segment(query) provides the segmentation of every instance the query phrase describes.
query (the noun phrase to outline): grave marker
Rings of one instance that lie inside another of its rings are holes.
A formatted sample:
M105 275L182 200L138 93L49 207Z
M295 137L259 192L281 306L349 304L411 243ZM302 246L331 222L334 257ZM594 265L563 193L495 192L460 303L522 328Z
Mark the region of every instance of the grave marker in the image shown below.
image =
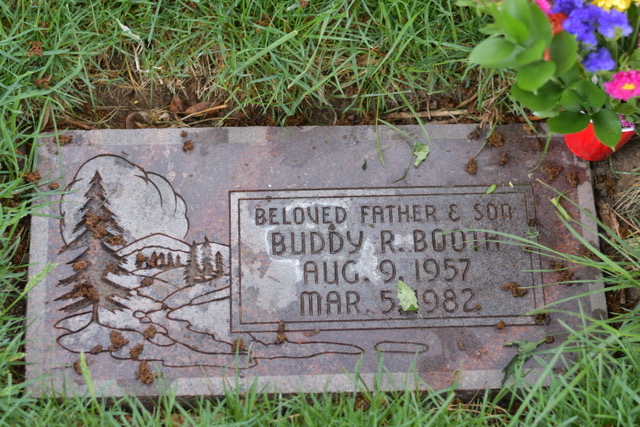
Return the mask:
M32 391L45 394L53 389L78 394L87 388L77 371L80 352L85 352L97 392L104 396L157 396L173 386L181 396L220 394L228 385L248 386L254 381L282 392L357 390L349 375L361 362L361 378L371 384L381 355L390 375L383 380L387 389L413 382L412 365L422 380L437 389L454 382L463 390L500 387L503 369L516 352L503 344L520 339L534 341L554 334L561 338L560 317L528 314L548 304L598 288L598 284L571 287L555 284L559 274L537 253L505 241L503 233L529 238L560 251L577 252L580 246L563 227L549 198L557 196L547 183L591 211L594 206L587 167L555 141L540 168L533 170L540 158L535 136L526 134L518 124L501 128L508 144L499 148L485 148L477 157L477 174L465 173L465 163L477 152L481 141L467 139L474 126L444 126L402 127L402 133L369 127L237 128L158 130L69 132L73 142L59 148L51 138L41 141L39 172L65 189L32 225L31 275L50 263L59 263L29 294L28 379L50 374L42 387L35 382ZM400 279L417 293L419 311L403 312L396 295ZM413 143L428 143L432 152L419 168L413 166ZM582 302L593 316L605 311L602 295L593 295ZM570 270L576 279L594 279L592 270L576 267ZM571 216L586 223L589 217L565 203ZM576 300L558 305L557 309L577 310ZM562 320L576 326L575 318L566 316ZM583 232L586 239L595 243L595 236Z

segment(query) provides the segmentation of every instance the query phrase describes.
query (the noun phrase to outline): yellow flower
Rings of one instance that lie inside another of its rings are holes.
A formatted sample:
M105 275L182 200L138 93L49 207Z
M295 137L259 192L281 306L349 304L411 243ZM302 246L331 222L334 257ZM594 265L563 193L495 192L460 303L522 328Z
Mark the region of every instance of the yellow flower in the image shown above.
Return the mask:
M630 7L632 0L594 0L592 3L599 7L606 10L610 10L611 8L615 8L621 11L625 11ZM640 3L639 0L634 0L636 4Z

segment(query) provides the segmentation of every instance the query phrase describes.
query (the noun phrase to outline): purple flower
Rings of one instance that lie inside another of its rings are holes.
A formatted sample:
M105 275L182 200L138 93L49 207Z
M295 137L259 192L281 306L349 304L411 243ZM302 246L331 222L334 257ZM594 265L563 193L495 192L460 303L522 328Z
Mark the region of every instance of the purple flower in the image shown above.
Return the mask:
M599 49L588 54L584 59L583 64L586 70L593 73L600 71L610 71L615 68L616 64L612 57L610 53L606 48L603 47Z
M563 13L569 15L573 10L582 8L584 5L584 0L556 0L552 9L551 8L551 13Z
M608 38L616 38L616 36L627 36L632 33L632 29L628 22L627 14L614 9L607 12L606 11L601 14L598 24L598 32Z
M563 23L563 28L568 32L575 35L578 40L589 45L596 45L597 41L595 33L597 24L600 20L605 11L592 4L587 4L582 8L573 10L568 17Z

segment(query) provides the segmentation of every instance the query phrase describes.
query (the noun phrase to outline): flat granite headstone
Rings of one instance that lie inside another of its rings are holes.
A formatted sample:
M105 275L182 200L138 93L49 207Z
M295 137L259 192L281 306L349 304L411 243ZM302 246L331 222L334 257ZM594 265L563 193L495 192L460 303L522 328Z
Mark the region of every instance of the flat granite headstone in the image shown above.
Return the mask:
M226 128L70 131L71 142L59 147L51 137L41 140L38 168L44 179L61 185L47 209L33 218L31 240L31 278L53 263L53 269L28 295L27 376L35 394L87 392L79 361L83 352L98 396L157 396L173 386L179 396L216 395L230 387L256 385L277 392L357 390L353 372L371 387L381 360L387 370L380 380L384 389L411 387L440 389L454 383L463 391L500 387L504 368L517 352L504 344L517 340L535 341L554 335L556 346L565 332L558 321L580 327L574 315L531 313L556 301L598 289L601 284L567 286L555 283L572 275L574 280L594 280L596 272L578 266L565 271L530 248L511 243L501 233L527 237L558 251L578 253L582 247L562 224L550 199L560 192L590 211L594 210L589 168L554 139L540 167L533 170L541 158L539 139L516 124L497 129L507 139L503 147L485 147L477 157L477 173L465 172L465 165L483 143L469 138L473 125L437 125L425 127L406 126L395 129L367 127ZM419 312L403 312L396 295L399 279L417 292ZM596 316L606 313L602 293L580 299L584 312ZM432 152L422 166L413 166L413 145L426 142ZM562 206L575 219L595 230L593 220L565 201ZM578 311L578 300L556 304L558 310ZM586 240L597 245L596 236L582 230Z

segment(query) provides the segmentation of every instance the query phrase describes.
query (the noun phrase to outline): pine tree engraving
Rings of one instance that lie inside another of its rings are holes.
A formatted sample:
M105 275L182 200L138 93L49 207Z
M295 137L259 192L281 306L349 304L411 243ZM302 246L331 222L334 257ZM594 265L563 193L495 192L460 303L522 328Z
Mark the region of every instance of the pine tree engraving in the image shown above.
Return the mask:
M220 251L217 251L215 255L215 261L214 278L218 278L223 276L224 274L224 264L223 257Z
M202 263L203 265L202 274L202 279L205 280L213 275L215 270L214 259L210 243L207 237L205 236L203 247L204 247L203 254L203 259Z
M113 298L117 296L126 299L130 294L129 289L116 283L108 277L112 274L117 276L128 274L120 265L121 259L106 243L111 239L121 236L123 230L116 221L115 216L108 208L109 203L103 186L100 174L96 171L85 194L86 202L80 210L83 218L74 226L74 233L81 232L62 250L85 248L70 264L76 273L58 282L57 286L73 286L71 290L57 298L56 301L73 301L60 310L69 313L75 313L91 306L92 314L92 321L98 321L98 306L114 312L128 307Z
M184 268L184 277L185 283L189 286L195 285L199 277L202 273L202 271L198 265L197 243L194 240L190 246L189 254L186 261L186 265Z

